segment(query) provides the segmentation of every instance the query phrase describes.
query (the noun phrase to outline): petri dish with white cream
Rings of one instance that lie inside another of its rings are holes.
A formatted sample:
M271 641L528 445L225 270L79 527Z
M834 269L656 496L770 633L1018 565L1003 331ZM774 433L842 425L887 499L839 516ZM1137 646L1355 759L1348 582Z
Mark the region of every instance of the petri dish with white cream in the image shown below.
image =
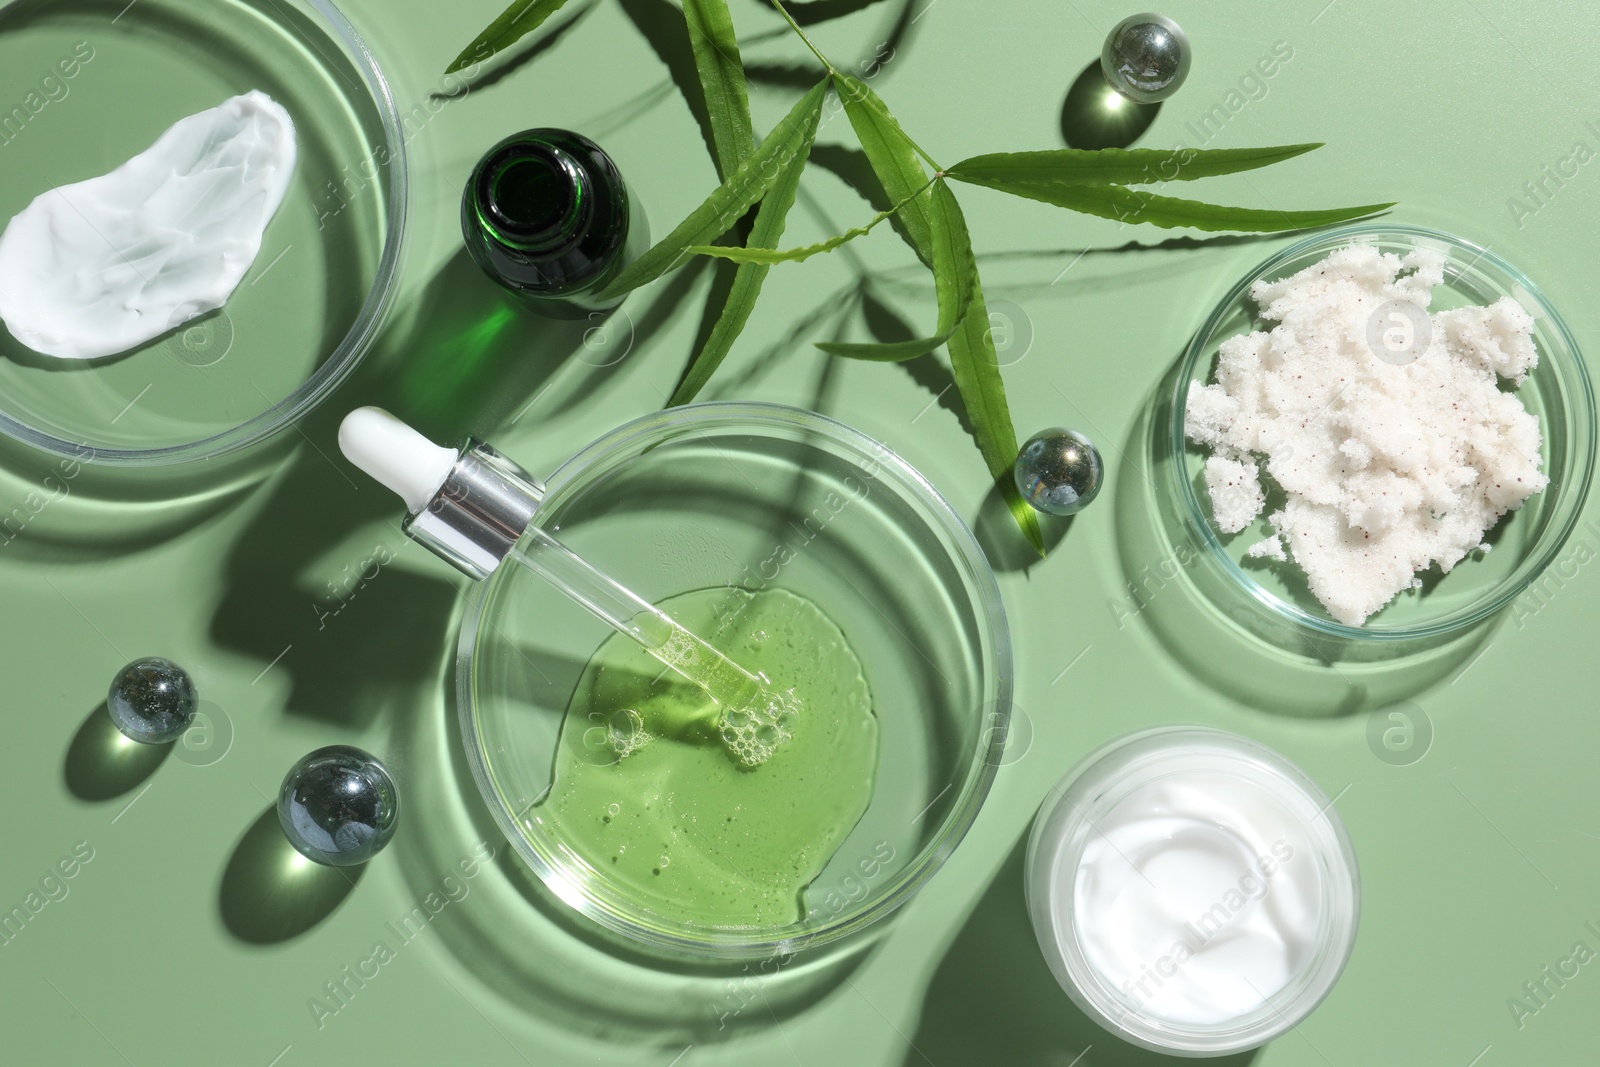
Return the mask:
M1330 800L1308 776L1283 756L1247 738L1210 728L1181 726L1144 731L1111 741L1069 772L1043 802L1030 838L1025 879L1029 912L1041 950L1058 981L1079 1008L1115 1035L1142 1047L1186 1057L1223 1055L1259 1046L1299 1024L1330 992L1349 958L1359 921L1359 873L1350 840Z
M396 295L407 209L405 144L442 104L437 99L403 114L368 44L331 0L15 0L0 3L0 229L12 230L0 269L0 454L11 456L6 437L66 461L145 468L205 462L243 451L287 429L347 379L368 352Z

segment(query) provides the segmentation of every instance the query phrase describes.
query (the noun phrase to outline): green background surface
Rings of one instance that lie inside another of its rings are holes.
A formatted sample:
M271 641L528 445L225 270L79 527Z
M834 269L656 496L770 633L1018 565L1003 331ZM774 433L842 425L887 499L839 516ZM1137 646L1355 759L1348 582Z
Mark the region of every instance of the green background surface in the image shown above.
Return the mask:
M1153 247L1171 234L1081 217L974 189L960 189L991 300L1033 331L1032 347L1005 370L1019 435L1056 423L1078 426L1102 443L1111 486L1042 563L1021 570L996 551L1016 645L1018 726L986 808L942 873L857 954L745 977L648 968L604 948L541 897L495 832L462 767L449 683L461 583L398 532L394 506L336 456L333 416L390 388L474 288L458 256L457 191L472 162L491 141L528 125L570 126L605 144L663 232L716 182L694 117L641 27L679 27L664 2L600 0L535 59L454 99L434 98L446 63L496 11L495 3L351 2L349 12L387 66L401 109L428 108L411 141L415 209L403 296L369 364L302 430L294 456L248 493L104 507L77 497L0 550L5 646L0 908L16 906L78 841L94 856L0 953L0 1060L10 1063L303 1065L321 1063L1043 1065L1154 1063L1078 1016L1040 961L1021 902L1021 842L1045 791L1086 750L1127 730L1176 721L1205 722L1256 737L1294 758L1336 798L1363 868L1362 932L1342 982L1305 1023L1244 1062L1270 1065L1594 1063L1600 963L1587 964L1519 1027L1506 1002L1600 929L1600 816L1595 796L1593 531L1581 529L1543 591L1526 597L1405 711L1434 734L1424 758L1395 767L1368 745L1369 707L1325 717L1272 714L1238 698L1263 665L1219 644L1205 682L1188 672L1131 600L1119 488L1146 477L1130 442L1159 382L1221 292L1286 239ZM1197 56L1188 83L1139 142L1152 148L1196 143L1189 129L1282 40L1294 54L1210 143L1219 148L1323 139L1326 149L1260 173L1205 182L1206 197L1253 206L1311 207L1399 199L1394 220L1439 227L1492 247L1539 282L1585 346L1600 344L1593 275L1600 172L1586 167L1520 221L1507 203L1581 141L1600 149L1599 18L1583 3L1304 1L1276 4L1174 2L1164 8L1189 30ZM932 291L905 246L885 228L845 255L775 269L747 334L705 395L812 405L882 439L923 471L970 520L984 513L985 472L932 370L828 362L808 344L835 331L836 294L870 269L911 323L933 321ZM942 161L986 151L1059 147L1062 97L1125 8L1089 0L919 0L910 27L873 81L913 135ZM536 472L547 471L604 430L660 405L684 368L710 274L669 277L626 304L635 342L562 351L527 326L518 375L485 390L475 427ZM359 743L391 760L407 805L396 841L351 884L336 872L287 873L267 802L287 766L311 747ZM117 666L143 653L172 656L195 672L214 722L232 724L231 746L134 767L116 755L95 711ZM732 0L748 63L768 72L752 92L757 129L768 128L796 96L783 71L806 60L760 3ZM867 218L868 206L824 167L811 167L785 243L818 240ZM836 60L873 56L900 11L887 1L815 29ZM309 1005L382 939L394 955L320 1021ZM329 584L382 546L397 556L334 616ZM388 925L445 890L455 895L408 941ZM836 118L818 144L854 143ZM2 489L20 501L28 477L7 473ZM986 543L1016 545L1002 523ZM1187 596L1175 582L1147 602ZM472 868L482 840L497 858Z

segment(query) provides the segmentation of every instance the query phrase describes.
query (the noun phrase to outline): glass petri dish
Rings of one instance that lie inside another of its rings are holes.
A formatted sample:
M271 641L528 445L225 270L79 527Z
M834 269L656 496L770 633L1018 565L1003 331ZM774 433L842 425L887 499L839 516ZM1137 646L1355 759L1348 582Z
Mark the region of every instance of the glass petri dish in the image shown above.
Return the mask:
M1232 616L1253 615L1252 628L1272 636L1280 631L1374 647L1443 639L1494 615L1530 586L1559 554L1583 508L1593 474L1596 433L1595 402L1589 376L1573 333L1531 280L1493 252L1453 235L1417 227L1363 224L1329 231L1304 240L1269 258L1235 284L1197 332L1178 369L1169 403L1168 445L1176 461L1169 465L1169 493L1182 526L1182 537L1200 559L1205 573L1195 575L1198 584ZM1260 328L1249 289L1256 280L1285 278L1354 242L1402 255L1420 246L1445 254L1444 281L1435 291L1431 312L1513 296L1532 315L1539 365L1513 392L1542 425L1542 464L1551 484L1485 534L1493 551L1463 560L1447 576L1425 571L1422 589L1405 591L1357 628L1334 620L1312 594L1297 567L1245 559L1246 549L1272 532L1264 517L1273 510L1271 485L1263 517L1238 534L1223 534L1214 523L1201 472L1210 450L1188 442L1185 431L1185 401L1192 381L1212 382L1219 345L1228 338Z
M1207 727L1171 726L1126 735L1095 750L1064 776L1042 804L1029 839L1024 870L1027 905L1040 950L1063 989L1084 1012L1112 1033L1142 1047L1183 1056L1215 1056L1257 1047L1295 1027L1330 993L1350 957L1360 920L1359 872L1352 845L1332 802L1308 776L1282 755L1248 738ZM1301 934L1270 945L1271 931ZM1149 820L1141 839L1135 820Z
M405 223L407 181L403 132L387 81L365 44L337 8L322 0L17 0L0 8L0 220L7 220L46 190L106 173L148 147L173 121L257 88L285 106L297 127L298 159L291 187L266 231L257 261L224 307L181 326L130 352L97 360L58 360L30 351L0 326L0 433L77 461L152 467L214 458L263 440L306 414L354 369L368 349L395 292Z
M585 448L555 473L533 521L650 602L704 587L783 588L813 601L838 625L864 666L879 726L879 758L873 794L864 815L800 899L795 921L783 925L730 927L684 922L610 880L555 836L537 806L551 785L557 738L578 677L609 631L584 610L520 566L502 566L480 586L464 611L456 666L458 707L468 760L490 811L523 860L568 906L632 942L674 957L705 960L755 958L816 947L861 930L904 903L936 872L970 827L996 773L1011 708L1011 651L1004 611L992 572L965 524L922 476L882 445L838 422L798 409L762 404L702 404L653 414L623 426Z

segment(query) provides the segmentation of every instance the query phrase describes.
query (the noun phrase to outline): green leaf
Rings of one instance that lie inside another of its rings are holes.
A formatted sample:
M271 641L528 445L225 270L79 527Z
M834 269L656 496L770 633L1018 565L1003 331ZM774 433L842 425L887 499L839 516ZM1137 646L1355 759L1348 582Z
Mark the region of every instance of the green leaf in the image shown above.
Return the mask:
M1187 227L1209 231L1273 232L1316 227L1365 217L1395 206L1390 203L1335 209L1287 211L1233 207L1157 195L1116 185L1057 185L1046 187L1007 185L1003 191L1088 214L1131 223L1147 223L1166 228ZM999 183L987 183L993 188L1002 188Z
M988 154L968 158L948 169L949 177L1010 192L1019 186L1048 188L1057 185L1147 184L1210 177L1258 169L1322 147L1321 142L1260 148L1199 150L1107 149L1093 150L1070 149Z
M668 235L623 270L595 299L602 301L614 298L653 281L681 264L691 247L710 243L731 228L740 217L773 186L790 161L808 151L814 137L828 83L825 78L800 100L725 182Z
M487 28L450 64L445 73L454 73L500 52L535 30L564 6L567 0L515 0L512 4Z
M970 305L947 342L953 375L986 466L1024 536L1042 557L1045 549L1037 515L1020 497L1010 472L1017 452L1016 436L1004 390L979 276L972 272ZM848 75L834 75L849 119L875 172L893 203L908 201L899 214L908 238L924 263L935 264L936 247L933 234L935 189L919 193L928 180L917 150L877 96L864 83ZM939 206L940 225L946 229L946 240L971 258L970 236L957 202L943 182L936 184L949 201Z
M745 73L732 20L725 0L684 0L683 8L695 62L705 100L720 177L726 180L753 151L755 142L747 93Z
M883 212L866 226L849 230L842 234L819 243L782 250L754 245L744 246L700 245L689 247L688 253L724 259L748 265L770 266L785 262L801 262L816 255L830 252L856 238L867 234L876 223L889 216L889 212Z
M975 277L972 304L960 327L947 343L954 380L969 417L975 439L993 481L1024 536L1042 558L1046 553L1037 512L1023 499L1016 486L1013 471L1018 445L994 345L993 330L979 280ZM968 238L963 220L960 237Z
M709 245L695 246L688 249L690 253L726 259L742 263L769 265L785 262L800 262L819 254L828 253L857 238L866 235L880 223L901 209L909 199L875 216L864 226L851 229L840 235L815 244L782 250L769 246L757 246L754 241L746 247Z
M850 122L874 171L887 194L889 203L902 205L899 215L901 226L920 258L931 266L932 241L927 206L931 198L927 193L928 176L913 144L875 92L857 77L835 71L832 76Z
M748 261L738 268L721 313L704 345L691 364L667 405L674 406L691 402L722 363L751 315L770 266ZM752 249L775 248L785 229L787 215L795 200L798 184L816 133L817 122L813 120L804 128L805 140L792 155L762 199L749 236Z
M931 244L929 249L940 313L934 337L884 344L819 343L817 347L833 355L877 361L901 361L928 353L949 341L967 316L977 290L977 267L960 209L953 195L942 181L935 181L931 192L932 206L928 214Z

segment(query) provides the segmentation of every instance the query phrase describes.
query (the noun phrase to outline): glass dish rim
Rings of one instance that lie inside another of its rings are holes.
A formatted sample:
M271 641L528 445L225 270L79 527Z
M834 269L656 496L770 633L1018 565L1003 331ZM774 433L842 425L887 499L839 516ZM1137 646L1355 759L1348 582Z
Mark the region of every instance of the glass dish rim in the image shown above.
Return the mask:
M1120 770L1135 768L1148 772L1161 754L1187 754L1198 739L1241 757L1246 764L1264 766L1264 774L1276 774L1320 807L1316 819L1326 819L1335 853L1349 874L1348 918L1336 914L1337 900L1331 895L1326 906L1333 917L1317 956L1305 969L1310 978L1288 1007L1280 1007L1249 1029L1218 1029L1214 1035L1206 1035L1204 1027L1184 1027L1188 1045L1165 1043L1159 1030L1129 1027L1124 1021L1138 1012L1112 1013L1092 990L1099 975L1082 973L1092 966L1075 962L1073 955L1057 947L1049 962L1068 978L1063 987L1075 1004L1111 1031L1136 1044L1165 1054L1191 1057L1224 1055L1260 1047L1298 1025L1331 994L1351 959L1359 933L1362 904L1361 872L1349 831L1324 789L1292 759L1256 738L1200 723L1173 723L1136 730L1111 738L1082 757L1059 779L1041 803L1029 834L1024 880L1035 937L1042 941L1034 901L1035 864L1046 830L1068 795L1084 778L1118 757L1127 757ZM1063 843L1045 858L1052 869L1060 864ZM1059 941L1052 919L1052 938ZM1327 853L1318 856L1326 867Z
M701 402L649 413L604 433L561 464L545 483L540 508L620 452L638 448L639 442L688 426L704 429L718 425L802 428L825 437L829 451L857 463L867 456L895 475L899 485L917 500L937 529L951 540L950 559L974 585L972 604L991 638L993 663L978 712L988 716L971 753L961 791L938 830L900 874L859 907L847 908L822 925L802 930L799 923L757 936L729 931L671 932L623 916L545 860L518 829L514 814L497 796L493 776L483 757L476 719L474 655L491 581L479 582L466 603L459 629L455 667L456 706L467 760L478 788L497 825L525 864L566 904L590 920L645 947L702 959L738 960L790 954L833 942L877 922L904 904L934 876L970 830L994 782L1008 730L1014 684L1009 626L995 573L969 527L940 492L898 453L866 433L819 413L773 402Z
M1325 637L1377 643L1441 637L1487 619L1507 606L1538 579L1561 551L1579 521L1592 482L1595 464L1596 404L1592 383L1577 340L1560 314L1531 279L1488 247L1440 230L1410 225L1358 223L1310 236L1264 259L1239 279L1217 303L1186 348L1170 400L1169 446L1173 451L1171 479L1182 507L1184 523L1231 582L1276 616ZM1536 319L1541 317L1571 356L1541 352L1541 359L1561 366L1555 373L1563 381L1562 390L1575 411L1565 428L1568 434L1589 444L1577 454L1580 481L1562 486L1566 495L1559 527L1546 530L1536 551L1502 582L1473 602L1424 624L1405 626L1349 626L1286 602L1256 581L1226 553L1186 472L1185 408L1189 385L1222 320L1255 282L1284 264L1320 246L1332 248L1360 237L1425 238L1474 255L1470 267L1489 266L1520 288L1538 305Z
M26 445L80 462L137 468L166 467L218 458L239 451L275 435L308 414L349 377L366 355L397 293L409 206L409 174L404 133L393 89L367 42L331 0L303 0L321 17L323 28L344 46L346 57L360 70L382 124L387 162L382 166L390 185L385 237L372 284L348 331L324 361L286 397L230 428L196 440L147 448L115 448L81 445L35 428L0 408L0 432ZM0 18L24 1L8 0L0 5Z

